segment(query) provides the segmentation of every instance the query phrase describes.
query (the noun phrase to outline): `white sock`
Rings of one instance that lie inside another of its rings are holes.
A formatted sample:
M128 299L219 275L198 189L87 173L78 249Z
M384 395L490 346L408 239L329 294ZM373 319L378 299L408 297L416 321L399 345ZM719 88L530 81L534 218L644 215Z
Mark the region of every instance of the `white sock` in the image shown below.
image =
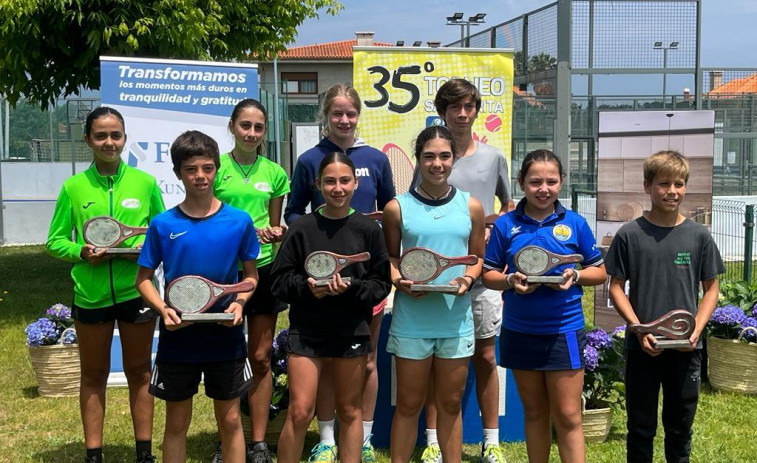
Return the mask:
M331 445L336 445L334 433L335 421L333 418L332 420L324 421L318 420L318 424L320 437L320 442L324 444Z
M436 445L438 445L437 429L426 429L425 433L426 435L427 442L427 446Z
M373 421L363 421L363 434L364 440L363 444L370 444L370 438L372 434Z
M491 429L486 429L486 427L483 431L484 435L484 439L483 446L485 447L492 444L499 445L499 428Z

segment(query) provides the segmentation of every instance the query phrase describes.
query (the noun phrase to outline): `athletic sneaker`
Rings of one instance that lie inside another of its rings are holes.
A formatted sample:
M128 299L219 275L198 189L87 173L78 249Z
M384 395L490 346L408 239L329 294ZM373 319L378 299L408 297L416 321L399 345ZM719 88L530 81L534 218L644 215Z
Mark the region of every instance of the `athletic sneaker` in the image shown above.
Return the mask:
M92 457L86 456L85 459L85 463L100 463L100 462L96 457Z
M483 463L507 463L507 462L502 449L499 445L495 444L490 444L485 447L482 446L481 461Z
M320 442L315 445L311 451L311 455L308 460L309 463L335 463L337 458L337 454L338 450L336 445L331 445Z
M212 457L211 463L223 463L223 461L221 443L219 442L216 447L216 451L214 453Z
M247 451L246 456L246 463L272 463L272 455L265 442L259 442L253 446Z
M431 444L425 448L422 454L421 459L421 463L443 463L441 451L438 444Z
M146 451L138 454L136 458L136 463L154 463L157 461L156 460L155 456L150 454L150 453Z
M370 442L371 434L365 440L362 448L361 457L361 463L377 463L377 459L375 453L374 448Z

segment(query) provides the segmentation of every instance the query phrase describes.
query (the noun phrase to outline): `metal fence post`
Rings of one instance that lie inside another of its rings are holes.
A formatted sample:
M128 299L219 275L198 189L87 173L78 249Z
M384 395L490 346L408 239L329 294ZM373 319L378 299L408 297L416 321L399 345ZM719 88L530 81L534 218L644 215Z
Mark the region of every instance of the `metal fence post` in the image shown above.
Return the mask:
M751 282L752 276L752 270L753 260L752 256L753 250L754 228L754 205L747 205L745 211L745 220L744 225L745 229L744 258L744 269L743 271L744 281Z
M578 201L578 190L575 185L571 185L571 210L578 213L579 212Z

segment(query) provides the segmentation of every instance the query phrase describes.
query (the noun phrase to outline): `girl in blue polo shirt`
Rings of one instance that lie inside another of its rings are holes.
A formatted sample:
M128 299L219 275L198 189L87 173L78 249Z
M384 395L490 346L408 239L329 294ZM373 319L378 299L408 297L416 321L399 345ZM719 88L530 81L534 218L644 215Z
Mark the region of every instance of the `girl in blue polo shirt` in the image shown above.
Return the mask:
M529 461L547 462L551 441L550 416L554 417L560 455L565 462L585 462L584 438L581 425L581 398L584 376L582 353L585 343L584 319L581 302L581 285L592 286L603 283L606 277L603 261L590 228L583 217L564 208L558 200L564 174L559 158L549 150L537 150L528 154L524 160L518 178L519 185L525 196L514 210L496 220L485 254L483 280L486 287L503 291L505 306L500 345L501 365L513 371L524 408L526 440ZM561 275L564 281L558 284L529 284L527 276L517 270L513 258L519 250L528 245L535 245L557 254L582 254L581 271L568 264L549 269L547 275Z

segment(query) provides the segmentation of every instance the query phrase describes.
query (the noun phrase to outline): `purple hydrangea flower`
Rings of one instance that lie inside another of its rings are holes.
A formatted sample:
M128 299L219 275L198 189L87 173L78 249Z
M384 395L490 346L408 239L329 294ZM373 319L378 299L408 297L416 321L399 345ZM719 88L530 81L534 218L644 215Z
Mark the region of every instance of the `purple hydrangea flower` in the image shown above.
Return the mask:
M53 344L58 340L59 332L55 322L45 317L43 317L28 325L25 331L27 335L27 344L30 346L36 347Z
M69 322L71 319L71 310L66 306L60 303L56 303L46 310L46 314L51 320L65 322Z
M626 325L622 325L618 326L613 330L612 335L614 337L624 338L626 333Z
M599 362L599 353L596 348L589 344L586 344L584 351L584 356L585 368L589 371L593 371L598 366Z
M731 305L716 308L710 321L715 324L733 327L742 323L747 317L743 310L739 307Z
M757 342L757 335L754 330L750 330L742 331L750 326L757 329L757 318L753 317L747 317L741 322L742 332L744 333L742 339L745 339L751 342Z
M282 329L275 338L273 342L273 348L274 356L278 358L286 358L288 345L289 331L288 329Z
M61 342L64 344L73 344L78 342L76 331L72 329L69 329L64 331L61 338Z
M601 328L597 328L590 331L586 334L587 344L593 347L597 350L601 350L612 347L613 343L611 336Z
M287 373L287 368L288 368L287 364L287 360L286 358L282 358L276 362L278 367L281 371L281 373Z

